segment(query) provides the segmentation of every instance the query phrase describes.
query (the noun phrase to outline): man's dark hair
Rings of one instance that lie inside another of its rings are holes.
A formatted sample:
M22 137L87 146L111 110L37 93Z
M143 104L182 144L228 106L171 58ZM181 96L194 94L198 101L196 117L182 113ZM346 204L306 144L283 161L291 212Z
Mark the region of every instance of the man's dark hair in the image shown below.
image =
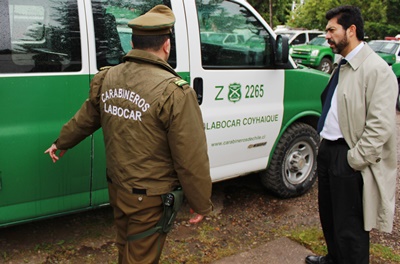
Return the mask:
M352 6L340 6L329 10L326 14L326 19L329 20L335 17L337 17L337 22L346 30L352 25L356 25L356 35L359 41L360 40L364 40L364 24L360 9L358 7Z
M170 34L166 34L168 35L132 35L132 41L134 48L134 49L151 50L155 50L153 51L159 50L167 39L170 38Z

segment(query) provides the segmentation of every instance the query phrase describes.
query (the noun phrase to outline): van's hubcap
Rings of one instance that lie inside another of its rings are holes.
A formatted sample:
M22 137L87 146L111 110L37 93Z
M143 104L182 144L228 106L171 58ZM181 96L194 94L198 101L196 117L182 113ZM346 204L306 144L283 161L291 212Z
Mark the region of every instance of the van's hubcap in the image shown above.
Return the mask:
M302 141L294 145L288 153L288 157L286 160L284 171L285 177L288 182L292 184L299 184L303 182L308 176L311 171L313 164L314 158L314 154L311 145L306 142Z

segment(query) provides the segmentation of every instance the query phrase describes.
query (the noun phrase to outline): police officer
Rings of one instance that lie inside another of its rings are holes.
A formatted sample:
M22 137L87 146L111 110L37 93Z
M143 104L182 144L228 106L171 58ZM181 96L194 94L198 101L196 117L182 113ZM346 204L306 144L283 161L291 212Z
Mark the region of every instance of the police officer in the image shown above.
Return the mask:
M163 214L163 204L161 196L181 185L192 211L197 213L189 222L196 223L202 220L203 216L211 212L213 207L210 199L212 186L209 170L209 163L202 117L195 92L167 63L171 47L171 30L175 22L174 13L166 6L159 4L145 14L130 21L128 25L132 28L132 42L133 48L124 58L124 62L114 67L100 71L91 81L89 97L71 120L63 126L58 138L47 151L54 163L65 154L66 150L72 148L102 126L106 151L107 174L110 202L113 208L115 221L117 228L117 245L119 253L119 263L158 263L167 234L158 232L132 241L126 238L145 232L156 226Z

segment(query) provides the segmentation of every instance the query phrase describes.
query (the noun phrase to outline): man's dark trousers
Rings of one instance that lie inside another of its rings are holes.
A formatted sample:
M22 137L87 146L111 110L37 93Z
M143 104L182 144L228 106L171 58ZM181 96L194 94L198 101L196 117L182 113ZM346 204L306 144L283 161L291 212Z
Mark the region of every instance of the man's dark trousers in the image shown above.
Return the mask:
M321 142L317 159L318 171L318 195L320 218L323 231L328 249L328 255L333 259L335 264L365 264L369 263L369 232L364 230L362 195L363 181L361 173L352 169L349 165L347 159L347 153L349 148L343 138L336 141L329 141L325 139Z

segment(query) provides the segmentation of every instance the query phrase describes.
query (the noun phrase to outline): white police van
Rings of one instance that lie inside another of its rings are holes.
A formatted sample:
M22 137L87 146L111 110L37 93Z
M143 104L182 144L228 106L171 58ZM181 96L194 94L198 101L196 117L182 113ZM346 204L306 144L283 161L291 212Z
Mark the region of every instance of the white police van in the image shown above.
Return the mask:
M34 0L0 0L0 110L2 114L0 125L0 227L46 217L94 208L108 203L103 140L100 130L67 153L62 162L54 164L42 153L58 135L60 127L76 112L87 97L91 78L102 66L116 65L130 48L130 32L126 25L128 21L146 12L157 4L167 4L177 16L173 34L173 48L169 63L196 90L203 116L208 145L212 178L215 182L260 171L262 183L280 198L300 195L310 189L316 178L316 157L319 139L315 129L320 111L320 94L329 79L326 74L306 68L298 68L288 56L288 40L278 38L258 13L244 0L211 1L207 0L151 0Z

